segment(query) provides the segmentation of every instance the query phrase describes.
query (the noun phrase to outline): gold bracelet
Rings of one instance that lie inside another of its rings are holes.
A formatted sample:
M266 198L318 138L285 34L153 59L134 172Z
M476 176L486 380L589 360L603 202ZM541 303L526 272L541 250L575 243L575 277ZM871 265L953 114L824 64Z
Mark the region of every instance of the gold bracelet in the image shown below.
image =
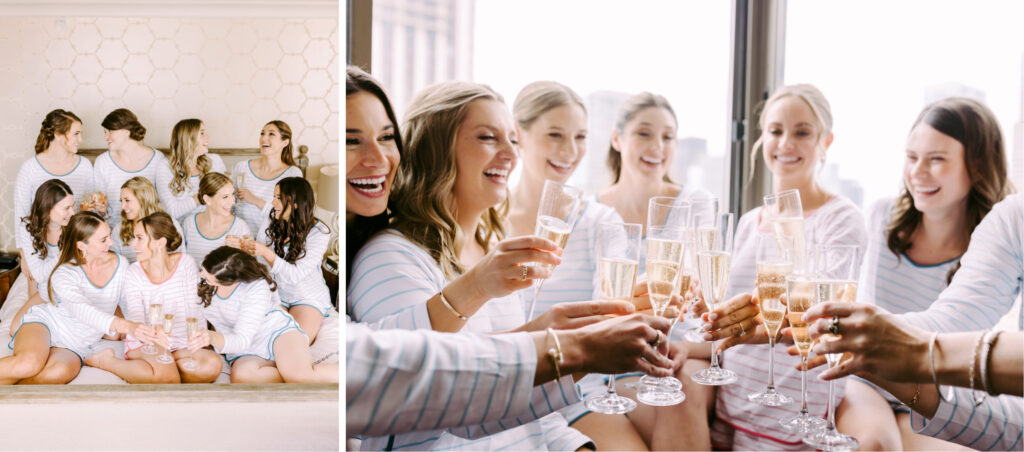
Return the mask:
M915 406L918 401L920 390L920 383L918 383L915 387L915 392L913 396L911 401L907 404L908 407L913 410Z
M980 334L974 348L973 347L971 359L969 366L969 381L970 389L972 390L971 395L975 407L980 406L984 401L987 396L987 393L983 393L983 397L980 399L977 398L975 390L975 369L976 365L980 370L980 366L978 360L979 349L982 347L984 339L988 333L986 332Z
M452 306L443 293L443 288L438 294L442 303L450 312L463 321L468 321L469 319L468 317L460 313Z
M563 355L561 350L560 343L557 336L552 328L547 328L546 330L548 335L553 338L555 347L549 349L547 353L553 363L557 376L557 380L561 380L560 366L563 362Z

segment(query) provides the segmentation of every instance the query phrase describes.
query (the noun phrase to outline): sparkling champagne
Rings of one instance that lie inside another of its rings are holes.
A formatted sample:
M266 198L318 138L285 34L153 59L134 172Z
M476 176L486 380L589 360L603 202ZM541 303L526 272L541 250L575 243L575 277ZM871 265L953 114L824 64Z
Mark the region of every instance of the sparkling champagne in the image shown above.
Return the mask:
M757 271L756 284L758 291L760 313L770 336L776 337L781 325L785 312L785 307L782 302L781 298L786 289L786 275L792 273L793 264L787 262L781 263L764 262L757 264Z
M564 249L571 230L571 226L560 219L551 216L543 215L538 217L536 225L535 234L537 236L550 240L560 247ZM544 264L545 267L550 269L554 266Z
M198 320L197 318L188 317L186 320L186 329L187 337L190 338L196 334L199 329Z
M700 227L696 229L695 236L696 234L695 240L696 246L698 251L712 249L717 233L717 229L713 227Z
M794 268L798 271L803 271L807 269L806 264L807 251L806 250L806 242L805 223L803 217L781 217L773 220L772 224L774 231L777 236L789 236L792 240L794 257Z
M726 252L716 251L702 251L697 253L697 264L700 283L704 301L709 311L714 309L714 305L719 302L723 301L726 288L728 284L731 254Z
M171 331L173 326L174 314L165 314L163 320L163 328L166 334L169 336L172 334Z
M636 261L624 259L606 258L601 258L599 261L599 271L601 295L603 299L612 299L631 300L633 288L635 281L638 265Z
M854 302L856 299L857 281L830 280L817 281L816 288L817 302ZM826 358L831 367L836 365L843 354L837 353L827 353ZM838 337L830 334L820 336L819 340L824 341L829 341L838 339Z
M660 311L666 308L672 294L676 289L681 266L681 261L684 249L684 243L680 241L649 238L647 242L647 267L648 289L651 302L656 312Z
M163 318L162 304L150 304L149 311L148 321L150 326L155 326L159 325Z
M807 356L812 342L808 334L808 323L802 320L803 315L815 302L815 287L816 283L808 280L801 280L787 279L788 318L795 343L801 355Z

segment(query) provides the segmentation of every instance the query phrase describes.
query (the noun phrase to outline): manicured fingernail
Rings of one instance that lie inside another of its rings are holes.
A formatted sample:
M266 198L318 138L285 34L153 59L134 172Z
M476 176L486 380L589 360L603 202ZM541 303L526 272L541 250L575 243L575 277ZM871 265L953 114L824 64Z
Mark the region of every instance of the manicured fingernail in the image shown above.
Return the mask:
M705 333L700 337L706 341L710 341L714 339L710 333Z
M708 319L711 321L717 320L718 316L719 315L715 313L711 313L708 315Z

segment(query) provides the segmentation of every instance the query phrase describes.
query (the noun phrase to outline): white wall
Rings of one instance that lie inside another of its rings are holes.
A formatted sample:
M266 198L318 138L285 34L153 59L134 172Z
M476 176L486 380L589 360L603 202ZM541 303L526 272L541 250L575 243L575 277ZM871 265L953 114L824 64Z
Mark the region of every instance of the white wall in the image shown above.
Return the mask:
M55 107L71 110L85 122L83 148L105 148L100 121L111 110L125 106L135 112L148 130L145 144L167 147L173 125L182 118L198 117L205 122L212 148L257 147L260 127L271 119L282 119L293 128L295 145L308 145L312 180L319 165L338 163L339 40L337 10L329 7L333 2L266 2L250 7L243 2L221 2L215 7L184 0L180 2L102 2L90 11L106 16L78 17L53 16L56 2L15 2L0 6L0 142L0 212L12 212L13 181L22 162L30 157L44 115ZM13 249L14 220L10 214L0 216L0 249ZM181 17L169 17L168 5L177 4ZM83 1L70 9L81 11Z

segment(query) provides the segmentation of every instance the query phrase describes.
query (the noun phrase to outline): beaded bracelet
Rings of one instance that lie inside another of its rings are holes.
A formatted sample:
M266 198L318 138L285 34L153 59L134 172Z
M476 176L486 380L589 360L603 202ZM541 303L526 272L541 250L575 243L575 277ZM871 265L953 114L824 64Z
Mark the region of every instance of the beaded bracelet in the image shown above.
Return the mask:
M554 340L555 347L549 349L547 353L549 357L552 361L556 372L557 380L561 380L560 366L563 362L563 355L561 350L560 343L557 336L552 328L547 328L546 330L548 335Z
M446 298L442 289L438 294L442 303L450 312L463 321L468 321L469 319L468 317L458 312L450 303Z

